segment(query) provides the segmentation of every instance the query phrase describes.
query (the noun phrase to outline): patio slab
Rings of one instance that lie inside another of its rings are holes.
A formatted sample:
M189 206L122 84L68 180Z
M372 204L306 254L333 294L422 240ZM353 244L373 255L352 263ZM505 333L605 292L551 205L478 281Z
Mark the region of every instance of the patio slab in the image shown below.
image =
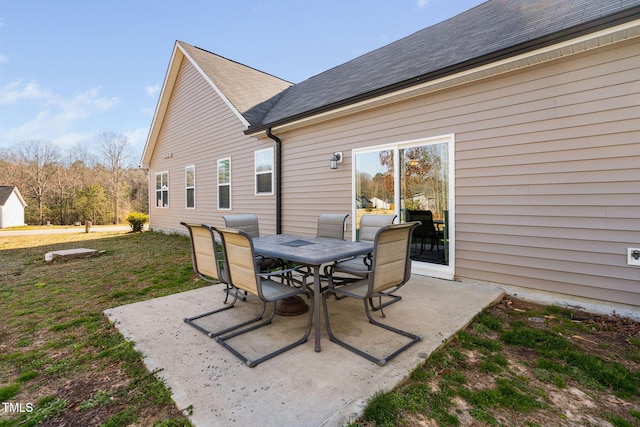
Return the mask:
M402 301L385 308L386 323L421 335L424 339L381 367L330 342L323 327L322 351L316 354L312 340L251 369L213 340L182 321L185 318L223 306L223 285L216 285L106 310L106 314L127 340L135 342L135 348L143 354L146 366L151 371L156 370L173 392L173 398L179 409L193 408L189 419L196 426L342 426L355 419L375 392L390 390L402 381L435 350L470 323L474 315L503 298L504 290L489 285L455 282L414 275L401 290ZM367 322L361 302L347 299L337 301L331 298L328 303L332 327L337 335L382 356L393 346L401 345L401 341ZM302 334L306 321L306 315L288 317L276 316L273 324L235 339L234 344L250 354L269 351L286 340L292 341ZM239 302L237 307L215 316L216 325L222 327L240 316L251 316L259 309L256 302ZM202 324L214 327L211 319L205 319Z

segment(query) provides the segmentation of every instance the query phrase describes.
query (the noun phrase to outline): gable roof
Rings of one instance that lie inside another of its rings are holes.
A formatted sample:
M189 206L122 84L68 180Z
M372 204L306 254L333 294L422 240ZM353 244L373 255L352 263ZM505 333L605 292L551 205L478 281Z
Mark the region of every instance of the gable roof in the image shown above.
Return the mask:
M185 58L191 62L247 127L246 134L259 134L273 128L281 129L328 118L473 81L635 37L640 36L640 0L489 0L474 8L293 85L283 80L180 41L176 43L142 158L141 167L148 167L181 63Z
M254 116L250 109L280 93L293 84L291 83L255 69L220 56L205 50L180 41L177 42L197 65L224 95L237 111L250 123L260 118Z
M176 41L168 69L142 157L141 166L147 167L154 149L177 77L181 65L184 60L188 60L208 82L245 126L259 122L264 115L264 108L270 106L277 96L293 84L284 80L181 41Z
M4 206L8 200L11 194L15 192L20 202L24 206L26 206L26 203L16 186L0 186L0 206Z
M319 74L289 88L274 101L260 123L253 123L248 133L263 130L307 116L330 110L436 79L557 43L640 18L640 0L548 0L542 1L520 0L490 0L465 12Z

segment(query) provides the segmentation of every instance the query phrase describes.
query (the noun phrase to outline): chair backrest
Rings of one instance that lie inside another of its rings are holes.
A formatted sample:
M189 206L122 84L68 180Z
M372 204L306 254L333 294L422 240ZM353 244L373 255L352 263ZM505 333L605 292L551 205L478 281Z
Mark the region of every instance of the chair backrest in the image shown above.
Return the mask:
M374 294L404 284L410 279L411 269L410 250L411 236L415 228L420 225L419 221L388 225L380 229L376 235L374 243L374 249L372 257L372 270L369 276L369 295Z
M192 262L194 271L199 275L206 279L207 278L220 281L224 283L228 283L228 277L226 269L224 267L224 260L222 256L222 248L218 249L214 231L211 227L203 224L196 224L180 222L189 232L190 239L192 250Z
M260 237L259 228L259 224L257 215L253 214L236 214L230 215L223 216L225 223L225 227L230 228L238 229L243 231L253 238Z
M375 239L376 233L384 226L392 224L397 215L391 214L364 214L360 219L359 240L373 242Z
M407 222L414 221L418 221L422 222L422 225L425 226L433 225L433 216L432 211L428 210L407 210Z
M343 240L344 238L344 231L346 219L349 214L321 214L318 219L317 233L317 237L333 238Z
M225 259L229 272L230 283L235 287L262 298L261 280L257 274L256 260L254 252L252 239L249 234L239 229L223 228L219 228L215 230L220 234L222 240Z

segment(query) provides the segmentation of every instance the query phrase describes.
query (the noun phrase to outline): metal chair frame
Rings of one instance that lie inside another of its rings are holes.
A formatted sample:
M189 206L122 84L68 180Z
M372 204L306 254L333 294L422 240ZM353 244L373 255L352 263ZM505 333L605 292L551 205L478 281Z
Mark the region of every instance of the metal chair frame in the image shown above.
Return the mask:
M202 326L195 321L232 308L238 300L239 296L237 291L230 284L228 272L227 268L222 268L225 264L222 249L222 245L220 242L220 251L217 250L218 243L216 239L215 229L205 224L199 224L180 222L189 232L190 239L192 250L192 262L193 268L196 273L201 279L213 284L222 283L226 285L224 303L223 307L190 317L184 318L184 322L189 324L212 338L218 335L226 333L234 329L227 328L217 331L208 329ZM247 324L260 320L264 314L246 323ZM232 302L228 305L228 299L230 294L234 296Z
M366 277L371 268L371 254L346 260L340 260L325 268L325 276L332 276L336 272L341 272L350 275L349 277L340 277L338 285L353 283ZM373 241L380 228L393 223L398 215L390 214L381 215L373 214L366 214L361 217L360 221L361 229L359 239L361 241ZM398 289L394 289L384 295L378 296L378 305L374 304L373 299L368 300L372 311L377 311L392 304L401 300L401 296L393 294ZM382 304L382 297L387 297L391 299ZM357 266L358 261L362 261L362 267ZM336 295L336 299L344 298ZM334 277L334 284L336 278Z
M250 367L254 367L263 362L306 342L310 333L312 324L313 302L311 291L303 279L301 288L293 287L271 280L268 276L287 274L289 270L283 270L273 273L260 273L255 258L255 254L251 237L241 230L225 228L215 229L221 236L224 256L229 270L230 285L240 291L245 291L263 301L260 315L256 318L242 322L229 328L229 333L215 335L216 341ZM254 359L250 359L235 348L228 341L232 339L246 333L268 325L272 322L276 314L275 303L280 300L302 294L307 295L310 305L307 327L303 336L297 340L272 352ZM273 303L273 308L266 320L248 327L243 327L247 325L261 319L266 311L267 303Z
M406 223L389 225L382 228L377 232L374 242L374 250L372 254L372 268L367 277L357 282L336 287L330 276L329 283L329 289L323 295L323 305L326 328L331 341L381 366L385 365L389 361L422 339L420 336L379 322L372 317L369 306L371 298L385 295L387 290L393 288L394 290L403 285L410 279L411 262L410 258L411 236L414 230L421 222L410 222ZM405 337L410 337L411 341L384 357L378 358L338 338L331 329L327 303L329 293L346 297L350 297L363 300L366 315L369 323ZM394 275L391 269L400 262L403 263L401 272Z

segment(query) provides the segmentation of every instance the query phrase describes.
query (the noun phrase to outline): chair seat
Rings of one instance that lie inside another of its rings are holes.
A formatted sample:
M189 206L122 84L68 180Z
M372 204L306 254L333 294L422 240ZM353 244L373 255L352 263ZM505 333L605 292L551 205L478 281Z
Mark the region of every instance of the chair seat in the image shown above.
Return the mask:
M359 256L350 259L339 261L334 264L334 268L336 271L343 272L360 275L366 275L370 270L370 266L365 263L366 256Z
M297 295L305 294L305 290L280 283L274 281L269 279L263 279L262 284L262 290L264 298L268 301L275 301L281 299L286 298Z
M364 279L358 281L335 288L333 290L336 294L340 294L352 297L358 299L362 299L369 298L368 294L369 290L368 279Z

